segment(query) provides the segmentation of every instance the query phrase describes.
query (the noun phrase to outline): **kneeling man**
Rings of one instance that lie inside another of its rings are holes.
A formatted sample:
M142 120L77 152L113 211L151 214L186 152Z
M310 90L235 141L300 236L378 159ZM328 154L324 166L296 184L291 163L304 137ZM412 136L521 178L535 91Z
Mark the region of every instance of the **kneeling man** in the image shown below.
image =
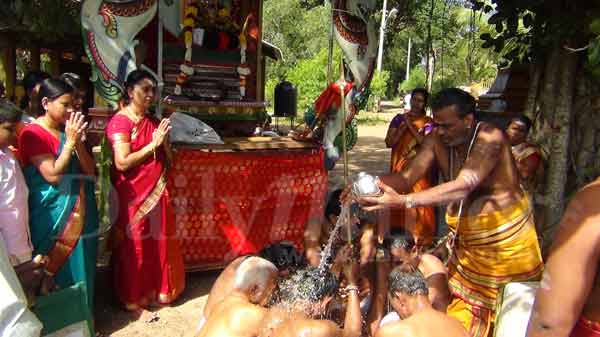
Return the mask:
M459 321L440 312L434 309L428 298L428 288L424 277L419 271L405 272L403 267L397 267L390 273L389 280L389 300L391 305L402 320L389 323L377 330L375 337L436 337L440 336L451 337L468 337L468 334Z
M267 311L264 307L267 303L275 287L278 270L274 264L264 259L256 257L247 257L239 266L236 272L232 291L220 302L214 306L210 316L200 331L198 337L253 337L258 335L259 327Z

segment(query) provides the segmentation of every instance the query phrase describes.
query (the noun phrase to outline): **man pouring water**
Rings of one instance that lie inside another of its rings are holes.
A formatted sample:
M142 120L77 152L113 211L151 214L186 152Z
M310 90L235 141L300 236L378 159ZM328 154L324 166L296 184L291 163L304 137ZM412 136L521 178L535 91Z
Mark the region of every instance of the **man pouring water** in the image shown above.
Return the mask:
M493 330L498 291L505 283L538 279L543 266L532 215L532 206L519 184L519 178L511 153L511 147L504 133L499 129L487 123L477 121L475 115L475 99L469 94L454 87L441 91L433 100L432 107L435 125L435 130L425 138L416 155L402 172L381 177L377 183L382 192L375 196L358 196L357 200L366 211L394 208L410 208L422 206L448 205L446 219L450 229L447 244L450 251L449 268L449 285L452 297L447 313L458 319L472 336L489 336ZM446 182L421 192L405 194L414 183L435 167L441 171ZM350 189L346 189L343 199L349 195Z

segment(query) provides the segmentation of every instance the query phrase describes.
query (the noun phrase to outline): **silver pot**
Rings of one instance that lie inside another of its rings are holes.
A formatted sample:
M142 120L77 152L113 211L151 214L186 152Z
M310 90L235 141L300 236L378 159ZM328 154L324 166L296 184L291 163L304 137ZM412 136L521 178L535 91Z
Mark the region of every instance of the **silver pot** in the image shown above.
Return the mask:
M365 196L376 196L381 194L381 189L377 185L378 177L370 175L365 172L360 172L357 177L352 186L352 190L355 195L360 197Z

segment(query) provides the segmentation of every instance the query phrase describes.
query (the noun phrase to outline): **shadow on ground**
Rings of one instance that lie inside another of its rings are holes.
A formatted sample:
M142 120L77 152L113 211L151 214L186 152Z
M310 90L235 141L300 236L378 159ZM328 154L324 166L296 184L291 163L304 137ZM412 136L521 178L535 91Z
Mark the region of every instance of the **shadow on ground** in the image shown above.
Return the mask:
M201 313L208 294L212 285L218 276L220 271L188 273L186 277L186 287L181 297L170 306L153 309L141 315L139 313L127 312L118 304L113 291L113 285L109 268L98 269L95 308L96 330L104 336L125 337L142 337L167 336L171 337L184 336L189 336L198 325ZM148 322L156 314L158 319Z

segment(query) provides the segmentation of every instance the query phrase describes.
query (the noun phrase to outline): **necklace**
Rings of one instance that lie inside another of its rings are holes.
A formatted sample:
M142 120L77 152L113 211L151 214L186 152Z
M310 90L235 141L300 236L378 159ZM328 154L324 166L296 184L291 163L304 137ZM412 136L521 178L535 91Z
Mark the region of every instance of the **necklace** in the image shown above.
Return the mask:
M143 114L142 116L137 115L136 113L132 111L131 107L130 105L125 108L126 112L125 111L126 116L130 119L136 124L137 124L144 118Z
M41 117L35 120L35 123L39 125L47 131L53 135L58 138L60 138L60 135L61 131L54 128L50 126L46 120L46 117L44 116Z

